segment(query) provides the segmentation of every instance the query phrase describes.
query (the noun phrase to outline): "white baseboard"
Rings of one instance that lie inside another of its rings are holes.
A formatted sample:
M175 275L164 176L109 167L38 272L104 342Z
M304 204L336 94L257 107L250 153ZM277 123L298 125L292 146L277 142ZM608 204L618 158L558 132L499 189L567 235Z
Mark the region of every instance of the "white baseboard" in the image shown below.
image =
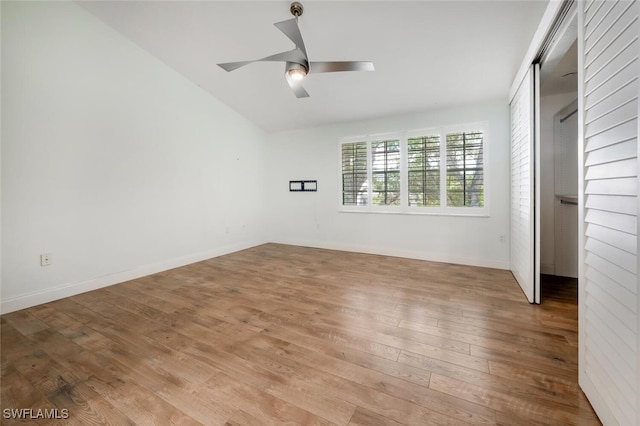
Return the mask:
M135 279L209 259L264 244L266 242L251 242L220 247L207 251L189 255L139 267L131 270L119 272L76 283L67 284L35 293L15 297L0 301L0 313L4 314L83 293Z
M454 256L431 253L427 253L404 250L376 248L352 244L315 242L295 240L282 240L273 242L277 243L325 249L380 255L413 259L472 266L509 270L510 266L509 261L499 261L492 259L458 257Z
M8 313L105 287L209 259L260 245L267 242L252 242L248 243L226 246L204 252L198 253L143 266L133 269L90 279L85 281L64 285L38 292L0 301L0 314ZM276 243L327 249L389 256L456 264L502 269L509 269L509 263L489 259L467 258L402 250L375 248L351 244L329 243L322 243L303 241L273 241Z

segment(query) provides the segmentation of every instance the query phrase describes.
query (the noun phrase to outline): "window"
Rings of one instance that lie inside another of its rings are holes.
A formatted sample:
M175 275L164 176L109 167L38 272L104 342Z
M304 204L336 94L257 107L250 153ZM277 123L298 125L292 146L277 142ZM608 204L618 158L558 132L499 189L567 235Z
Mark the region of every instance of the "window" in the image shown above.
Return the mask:
M401 136L380 135L340 140L341 156L341 210L382 212L442 214L487 215L487 208L485 162L486 156L486 124L440 128L407 133Z
M368 170L367 153L367 141L363 142L354 142L342 144L342 204L345 206L362 206L367 205L368 194L367 183Z
M375 205L400 205L401 194L400 193L400 139L375 141L371 142L372 160L372 179L373 183L372 194L372 203Z
M477 131L475 132L467 132L447 133L446 138L447 166L447 205L458 207L468 206L477 207L482 207L484 203L483 178L483 132Z
M409 206L440 206L440 135L426 136L411 137L407 139L407 157Z

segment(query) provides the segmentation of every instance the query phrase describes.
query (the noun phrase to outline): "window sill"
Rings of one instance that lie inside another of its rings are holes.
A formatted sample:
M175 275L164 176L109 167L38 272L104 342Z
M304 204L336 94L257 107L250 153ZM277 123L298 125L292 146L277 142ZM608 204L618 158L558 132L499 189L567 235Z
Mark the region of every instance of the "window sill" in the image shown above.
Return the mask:
M350 213L371 214L394 215L423 216L440 216L463 217L468 217L489 218L490 216L488 209L485 208L467 212L458 210L452 211L441 210L433 211L403 210L380 210L358 209L339 209L338 213Z

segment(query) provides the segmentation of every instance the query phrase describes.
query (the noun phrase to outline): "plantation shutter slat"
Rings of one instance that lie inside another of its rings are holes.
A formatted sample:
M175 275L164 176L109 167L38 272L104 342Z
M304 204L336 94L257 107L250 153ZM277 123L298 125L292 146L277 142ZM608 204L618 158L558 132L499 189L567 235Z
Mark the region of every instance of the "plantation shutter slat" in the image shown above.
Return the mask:
M616 265L625 270L634 274L638 273L635 261L636 257L635 255L618 248L617 245L610 245L598 240L597 238L588 236L585 246L586 250Z
M638 332L639 325L638 258L638 102L639 47L638 4L634 1L595 1L589 3L579 2L579 26L581 129L583 137L582 198L581 227L583 231L581 251L583 255L580 279L580 383L604 424L632 425L640 423L639 403L640 371Z
M634 195L638 190L638 180L632 177L626 178L618 178L610 179L607 181L602 181L594 180L587 183L585 191L586 194L596 194L611 195L615 194L626 195Z
M605 275L612 279L618 285L634 293L635 295L635 287L636 275L601 257L594 253L587 253L585 260L588 266L600 271Z
M611 162L611 161L622 160L630 158L634 158L637 154L637 150L633 140L629 140L620 143L614 144L608 149L597 149L587 153L585 164L589 166Z
M630 324L634 319L634 311L633 306L634 302L631 292L623 287L613 285L608 288L598 287L591 287L591 295L601 301L604 305L609 305L617 307L613 312L624 324ZM589 268L586 272L587 277L594 280L600 280L611 283L611 279L592 268Z
M593 267L588 267L585 272L585 275L589 280L600 283L596 288L601 291L607 294L620 305L624 308L622 309L617 309L614 311L627 321L631 321L635 311L634 308L635 302L632 292L624 287L620 286L614 284L614 280ZM598 297L594 290L592 292L595 297Z
M620 214L614 212L591 209L585 214L585 223L592 223L601 225L611 229L618 230L635 235L637 234L637 224L634 217L630 215Z
M637 162L635 158L634 158L602 164L589 166L586 177L587 180L603 179L608 178L617 178L622 177L637 176Z
M588 152L595 149L605 147L622 141L631 140L635 140L637 133L637 124L635 120L632 120L627 122L617 125L617 126L597 135L592 135L589 139L585 139L585 151Z
M586 202L585 206L590 209L606 211L627 214L635 216L638 207L636 198L623 195L588 195L586 198ZM612 187L610 191L617 194L617 191ZM606 182L602 182L603 185L606 185Z
M586 228L585 235L612 246L616 246L616 245L626 252L636 255L637 251L636 240L635 235L622 231L615 230L610 228L603 227L599 225L589 223Z

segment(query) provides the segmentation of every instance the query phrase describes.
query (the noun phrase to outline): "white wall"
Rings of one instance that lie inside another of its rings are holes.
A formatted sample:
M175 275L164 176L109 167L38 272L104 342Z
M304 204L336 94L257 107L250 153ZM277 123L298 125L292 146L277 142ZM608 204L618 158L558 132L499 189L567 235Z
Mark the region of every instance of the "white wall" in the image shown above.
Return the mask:
M2 143L1 174L2 259L1 310L7 312L270 241L504 268L509 268L509 108L503 100L482 104L268 135L73 3L2 2ZM339 213L339 137L467 123L489 121L489 217L472 217ZM292 179L318 179L317 193L289 193L288 181ZM39 254L52 253L52 266L40 267Z
M381 119L276 133L268 136L269 147L267 158L269 182L269 199L275 206L270 222L270 239L275 242L393 255L432 260L504 268L509 268L509 193L510 189L509 132L509 107L504 100L477 105L419 113ZM373 133L418 129L442 125L460 124L487 120L489 124L489 163L486 168L490 182L489 193L490 217L468 217L351 213L339 212L340 179L338 138ZM288 180L317 179L319 192L297 193L288 191ZM500 236L504 236L505 242L500 242Z
M2 312L6 312L265 242L262 210L254 207L264 205L264 132L71 2L2 2ZM41 268L38 255L52 252L53 265Z
M540 165L541 173L541 202L540 206L541 224L541 243L540 258L541 274L555 274L555 231L554 208L555 199L554 176L554 117L561 110L577 99L577 92L573 92L541 97L540 101L541 105L540 109L541 121L540 131L541 135Z

